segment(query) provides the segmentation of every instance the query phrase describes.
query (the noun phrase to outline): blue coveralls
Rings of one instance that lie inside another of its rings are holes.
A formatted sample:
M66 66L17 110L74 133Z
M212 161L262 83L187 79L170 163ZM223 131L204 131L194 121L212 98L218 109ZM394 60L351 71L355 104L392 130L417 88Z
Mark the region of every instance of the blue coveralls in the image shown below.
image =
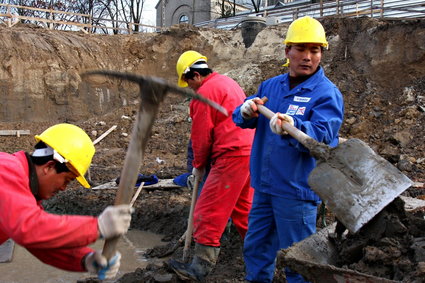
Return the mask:
M306 148L289 135L281 136L273 133L269 126L269 121L264 115L245 121L240 114L240 105L233 113L233 121L242 128L256 128L250 162L251 184L255 191L253 203L249 218L248 230L244 244L244 257L246 269L246 280L253 282L272 282L274 273L277 251L288 247L301 240L316 232L316 224L317 206L320 202L320 198L311 190L307 182L308 176L315 166L315 160ZM325 75L323 69L319 67L318 71L305 81L290 90L289 83L289 74L283 74L265 81L259 86L258 93L246 99L267 96L269 101L264 104L271 110L292 116L296 128L318 141L333 146L338 145L338 132L342 123L344 109L343 98L339 90ZM287 282L304 282L301 276L286 269Z

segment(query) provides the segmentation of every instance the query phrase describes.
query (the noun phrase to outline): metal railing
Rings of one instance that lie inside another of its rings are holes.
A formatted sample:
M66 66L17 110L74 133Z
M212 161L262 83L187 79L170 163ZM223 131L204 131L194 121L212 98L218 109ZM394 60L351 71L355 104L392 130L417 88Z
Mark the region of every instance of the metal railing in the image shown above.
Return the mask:
M425 17L425 0L419 0L337 0L335 1L319 1L319 3L311 3L311 1L301 1L283 4L281 7L269 7L257 13L242 13L233 17L216 19L195 24L195 26L202 27L210 27L224 29L229 29L237 27L242 21L248 17L265 17L267 25L290 22L297 18L307 15L316 18L320 18L329 16L354 17L366 16L376 18L421 18Z
M356 17L365 16L377 18L421 18L425 17L425 0L353 0L315 1L319 3L313 3L309 0L299 0L299 1L282 4L280 7L268 7L257 13L250 13L244 12L232 17L216 19L195 24L195 26L202 27L209 27L223 29L231 29L237 27L244 20L248 17L263 17L268 25L290 22L299 17L308 15L315 18L319 18L336 15L343 17ZM81 30L87 33L92 33L102 29L106 34L110 30L125 33L134 33L134 26L139 26L139 32L152 31L161 31L166 28L156 26L120 21L113 21L109 19L101 18L94 18L90 15L61 11L6 4L0 4L0 22L10 27L24 20L31 23L40 24L47 28L53 29L70 30ZM24 16L17 13L18 9L34 13L38 13L38 16Z

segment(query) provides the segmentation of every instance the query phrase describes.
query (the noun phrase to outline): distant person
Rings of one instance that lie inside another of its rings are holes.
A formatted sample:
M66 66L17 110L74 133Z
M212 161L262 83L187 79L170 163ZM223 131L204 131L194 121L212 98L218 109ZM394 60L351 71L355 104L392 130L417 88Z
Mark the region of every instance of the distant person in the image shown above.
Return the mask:
M52 197L61 191L65 190L68 184L75 179L86 188L90 187L84 176L91 163L95 150L92 142L87 134L80 128L71 124L58 124L49 128L39 135L35 136L37 143L32 154L21 151L11 154L0 151L0 244L10 238L15 242L25 248L42 262L64 270L84 272L88 271L98 275L99 279L111 278L115 276L119 269L121 256L118 251L109 261L102 255L101 251L96 251L86 246L100 239L109 239L126 233L130 225L131 217L131 209L129 205L109 206L98 217L69 215L59 215L47 213L41 205L41 201Z
M244 257L246 268L246 281L251 282L272 282L275 270L275 262L278 249L284 249L316 232L316 223L317 207L321 200L309 187L307 179L316 164L314 159L306 148L282 129L282 123L289 123L314 139L334 147L338 144L338 132L342 124L344 107L342 95L336 86L325 76L324 71L320 66L323 50L328 47L324 29L320 22L310 17L303 17L296 20L290 25L284 42L286 45L285 54L289 64L289 72L264 81L259 87L257 93L249 98L233 112L233 120L239 127L256 129L252 150L250 168L252 184L255 191L252 208L249 217L249 225L244 244ZM270 121L258 112L257 104L264 104L260 98L266 96L268 100L265 105L276 114ZM286 278L288 282L305 282L300 275L287 269Z
M194 157L192 174L201 181L205 173L207 165L211 162L211 168L195 207L194 214L194 231L193 236L195 243L194 256L191 263L182 263L175 260L170 260L170 266L180 278L201 281L211 272L216 263L220 249L220 239L230 218L238 231L242 239L245 237L248 223L248 214L251 206L253 191L250 186L249 163L249 156L254 132L250 130L243 130L237 127L232 121L231 116L226 116L214 109L196 100L192 100L190 104L190 115L192 119L191 138ZM206 98L218 103L232 113L236 106L243 102L246 97L240 86L232 79L213 71L207 64L207 58L198 52L190 50L183 53L179 58L176 66L178 77L178 85L182 87L188 86Z

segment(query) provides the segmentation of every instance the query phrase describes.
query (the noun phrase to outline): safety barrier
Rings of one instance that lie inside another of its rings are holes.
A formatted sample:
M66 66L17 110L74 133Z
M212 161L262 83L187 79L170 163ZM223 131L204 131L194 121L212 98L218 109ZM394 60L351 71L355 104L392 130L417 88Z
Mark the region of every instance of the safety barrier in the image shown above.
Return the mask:
M325 1L316 0L314 4L313 1L299 1L282 4L277 7L268 7L257 13L242 13L233 17L216 19L195 24L195 26L202 27L210 27L224 29L229 29L237 27L247 17L265 17L268 25L290 22L297 18L307 15L316 18L320 18L329 16L354 17L358 17L365 16L377 18L420 18L425 16L425 4L423 0L347 0Z
M265 17L267 25L290 22L299 17L307 15L315 18L319 18L336 15L343 17L356 17L365 16L377 18L423 18L425 15L425 4L423 0L344 0L329 1L319 0L314 1L308 0L300 0L295 2L285 3L277 7L268 7L257 13L240 13L233 17L223 18L198 23L194 26L203 27L209 27L223 29L231 29L237 27L248 17ZM134 26L138 26L139 32L145 32L162 31L167 27L161 27L121 21L102 18L95 18L90 15L61 11L6 4L0 4L0 22L3 22L6 26L10 27L24 20L44 25L45 28L55 29L59 28L63 30L81 30L87 33L93 33L100 29L106 33L110 30L125 33L134 33ZM24 13L17 13L18 9L38 14L38 16L23 16Z

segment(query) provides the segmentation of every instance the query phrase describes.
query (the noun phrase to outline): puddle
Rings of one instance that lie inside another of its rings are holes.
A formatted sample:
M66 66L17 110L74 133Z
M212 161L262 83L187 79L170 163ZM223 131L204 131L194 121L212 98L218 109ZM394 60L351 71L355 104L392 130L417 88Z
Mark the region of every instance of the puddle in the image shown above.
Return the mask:
M88 273L70 272L64 271L43 263L36 258L25 249L20 246L15 244L15 248L12 262L8 263L0 263L0 282L3 283L56 283L75 282L78 280L92 277L94 276ZM129 230L125 237L121 238L118 244L118 249L122 253L121 266L116 278L120 278L123 274L135 271L138 268L145 268L148 262L143 253L148 249L158 245L164 245L165 243L161 241L161 235L143 231L135 230ZM104 242L99 240L94 244L90 246L95 249L102 249ZM103 282L114 282L112 281L104 280Z

